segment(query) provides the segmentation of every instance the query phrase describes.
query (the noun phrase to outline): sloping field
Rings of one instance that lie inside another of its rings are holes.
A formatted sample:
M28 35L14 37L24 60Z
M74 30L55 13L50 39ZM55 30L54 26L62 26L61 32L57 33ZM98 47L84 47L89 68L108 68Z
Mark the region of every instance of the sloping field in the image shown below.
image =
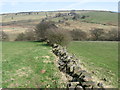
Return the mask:
M81 13L81 15L85 15L90 17L83 19L86 21L94 23L108 24L111 25L117 25L118 23L118 14L117 13L107 12L102 11L104 12L93 11L95 12Z
M85 67L86 68L90 71L92 75L96 77L97 76L100 81L105 83L107 85L111 85L115 87L117 87L118 83L117 81L118 75L118 42L97 42L93 41L95 42L90 41L92 42L87 41L89 42L82 41L84 42L80 41L82 42L72 42L68 47L69 52L76 54L76 56L80 58L80 60L83 64Z
M55 62L55 58L51 52L50 53L51 48L44 43L32 42L3 42L3 51L2 58L3 56L2 64L3 62L2 72L3 70L2 77L2 87L5 88L55 88L59 87L60 88L64 87L64 83L62 83L66 80L61 80L61 74L56 66L54 62Z
M71 25L67 25L64 23L58 24L60 28L61 27L68 30L78 29L82 30L86 32L90 32L89 31L94 29L95 28L100 28L104 29L105 32L111 31L112 29L116 29L117 31L117 26L107 25L98 24L94 23L89 23L78 21L74 21L70 20L65 22L70 24Z
M0 26L0 31L4 31L9 37L10 42L11 41L14 41L18 35L19 34L23 32L23 34L26 30L30 29L29 30L33 28L24 27L16 26L2 26L1 28Z
M90 16L84 19L81 19L81 21L86 21L90 23L107 24L113 25L117 25L118 21L117 22L118 18L118 13L116 13L105 11L92 11L88 10L90 11L84 10L86 11L79 11L79 10L75 12L81 16L81 15ZM15 14L15 13L3 15L0 16L2 16L2 20L3 24L5 22L12 22L21 21L21 22L25 21L25 20L30 22L36 20L41 20L43 18L54 16L58 13L65 13L70 13L70 9L69 11L64 11L66 12L61 11L61 12L60 11L44 12L38 12L38 14L35 13L37 12L31 12L31 14L19 13ZM64 17L60 17L55 18L55 19L60 20ZM69 18L69 16L66 17ZM53 20L55 21L57 20Z
M70 13L70 9L69 11L60 11L44 12L31 12L31 14L25 13L14 13L1 15L2 17L2 25L3 25L0 29L7 33L9 35L10 41L14 41L19 33L21 33L27 30L31 29L33 30L38 23L44 18L48 18L46 19L57 22L56 25L61 28L61 27L65 29L71 30L76 29L80 29L84 31L89 33L89 31L95 28L100 28L106 30L104 31L109 31L113 29L117 29L117 25L118 21L117 22L118 16L118 14L116 13L114 13L106 11L92 11L88 10L87 12L87 10L83 11L74 11L81 16L77 19L79 20L72 20L73 16L68 16L54 17L56 14L61 13ZM79 18L84 15L89 17L87 17L84 19ZM59 20L64 21L63 23L58 23ZM66 17L69 20L65 20ZM69 25L65 24L68 23Z

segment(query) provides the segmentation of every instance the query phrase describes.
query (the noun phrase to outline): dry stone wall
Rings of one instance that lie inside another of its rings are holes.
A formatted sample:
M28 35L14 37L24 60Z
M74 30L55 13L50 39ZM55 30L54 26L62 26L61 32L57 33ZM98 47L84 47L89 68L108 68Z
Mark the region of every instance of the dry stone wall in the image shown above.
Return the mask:
M94 82L92 77L91 77L90 73L89 73L85 70L82 69L80 63L79 64L79 59L78 59L74 56L69 54L65 48L59 45L55 44L52 46L53 48L52 52L59 58L58 62L58 66L59 70L65 73L71 77L71 81L70 79L67 85L67 88L72 88L74 90L79 89L83 90L90 89L99 88L103 89L103 87L102 83L96 83Z

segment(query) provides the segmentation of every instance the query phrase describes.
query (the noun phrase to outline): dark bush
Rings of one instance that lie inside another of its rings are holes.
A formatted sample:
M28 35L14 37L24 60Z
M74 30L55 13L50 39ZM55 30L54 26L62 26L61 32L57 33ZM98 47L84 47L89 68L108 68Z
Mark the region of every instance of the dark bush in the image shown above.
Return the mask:
M87 33L81 30L77 29L76 30L70 31L71 35L74 41L75 40L76 41L87 40Z
M49 40L50 44L51 45L55 43L60 45L65 46L71 41L71 37L68 31L58 28L54 29L49 29L47 33L47 39Z
M118 30L116 29L112 29L112 30L108 32L109 40L112 41L117 41L118 39Z
M44 21L46 22L41 22L36 26L35 31L37 39L38 40L45 39L46 41L46 35L47 29L52 28L57 28L54 22L50 21Z
M92 35L91 40L95 40L98 41L96 40L103 41L118 41L119 40L118 33L119 33L117 29L113 29L107 32L106 32L102 29L95 29L91 31L91 37Z
M94 41L101 40L103 33L104 35L104 30L100 28L93 28L95 29L91 30L91 40L96 40Z
M30 41L35 41L36 40L35 33L33 30L29 30L25 32L25 40Z
M57 17L61 17L63 15L60 13L58 13L54 16Z
M79 20L80 19L80 15L79 14L75 14L72 19L75 20Z
M17 37L15 41L35 41L36 40L35 33L33 30L29 30L24 33L20 33Z
M25 34L24 33L20 33L15 40L16 41L25 41Z

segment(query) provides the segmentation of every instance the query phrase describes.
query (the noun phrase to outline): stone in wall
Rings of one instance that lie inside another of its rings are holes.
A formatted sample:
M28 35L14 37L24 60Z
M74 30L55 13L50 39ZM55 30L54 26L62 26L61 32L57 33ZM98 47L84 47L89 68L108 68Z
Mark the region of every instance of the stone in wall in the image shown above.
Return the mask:
M81 89L85 90L86 89L91 89L95 87L95 88L102 87L103 85L99 83L100 84L96 84L96 83L92 81L92 77L91 77L90 73L88 73L85 69L84 71L81 67L81 64L79 63L79 59L76 58L75 55L70 55L67 51L66 49L59 45L55 44L53 44L53 50L52 50L55 55L58 56L59 60L58 61L58 66L59 70L67 74L72 77L72 80L68 83L67 87L74 90Z

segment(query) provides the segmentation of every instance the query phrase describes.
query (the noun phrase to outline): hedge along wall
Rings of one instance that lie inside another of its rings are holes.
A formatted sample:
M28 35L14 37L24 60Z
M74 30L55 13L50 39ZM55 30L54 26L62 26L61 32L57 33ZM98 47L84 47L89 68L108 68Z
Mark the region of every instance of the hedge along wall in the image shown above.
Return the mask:
M52 52L59 58L58 62L58 66L59 70L65 73L70 76L71 76L72 79L68 82L67 87L68 88L73 88L74 90L78 89L82 89L85 90L89 88L90 89L99 88L104 89L103 86L103 84L102 83L98 83L94 82L92 77L91 77L90 73L89 73L85 70L82 69L80 63L79 64L79 59L78 59L74 56L70 56L72 55L68 54L67 50L63 47L59 45L55 44L54 43Z

